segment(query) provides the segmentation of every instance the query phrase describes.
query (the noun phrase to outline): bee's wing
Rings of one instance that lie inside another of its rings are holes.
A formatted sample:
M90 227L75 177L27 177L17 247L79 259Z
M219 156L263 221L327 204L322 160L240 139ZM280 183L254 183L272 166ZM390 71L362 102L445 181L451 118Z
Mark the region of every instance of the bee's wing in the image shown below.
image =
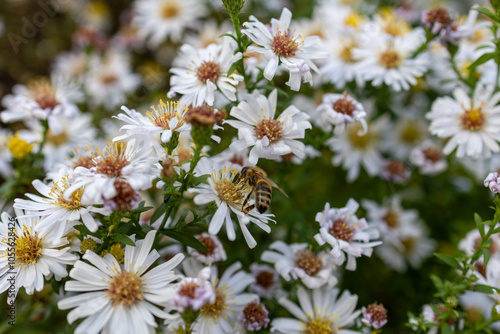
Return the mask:
M270 183L270 185L276 189L282 194L286 197L288 198L288 196L285 192L285 191L281 189L278 185L268 178L267 177L263 177L266 181Z

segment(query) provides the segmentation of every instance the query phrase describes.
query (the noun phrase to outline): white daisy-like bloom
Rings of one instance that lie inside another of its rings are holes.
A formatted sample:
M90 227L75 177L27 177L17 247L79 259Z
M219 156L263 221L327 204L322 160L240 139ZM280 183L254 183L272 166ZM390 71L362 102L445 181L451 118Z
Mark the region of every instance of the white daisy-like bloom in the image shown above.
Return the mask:
M432 105L431 110L426 116L431 122L429 129L431 133L436 135L441 138L450 138L443 149L444 154L448 155L456 148L456 154L459 159L468 156L474 158L489 158L492 152L498 152L500 149L498 142L500 141L500 107L498 103L500 100L500 93L494 93L494 86L484 85L478 84L471 98L462 88L457 88L453 93L453 97L442 97L437 99Z
M168 261L148 271L148 269L160 256L156 250L152 249L156 231L150 231L143 240L136 241L136 246L125 245L124 264L120 265L111 253L101 257L89 250L83 255L83 259L89 262L77 261L70 273L71 280L64 285L64 291L81 293L62 299L58 303L58 307L63 310L74 309L68 313L67 319L70 324L81 318L87 318L75 328L75 333L129 333L152 333L157 326L153 316L164 319L175 319L175 315L170 314L157 307L167 303L174 296L176 289L172 282L180 277L172 271L184 258L184 254L178 254Z
M0 129L0 176L7 179L12 176L13 171L13 167L11 163L12 159L12 155L7 146L9 142L9 139L11 135L10 131L4 129Z
M241 270L242 264L237 262L227 268L220 278L217 277L217 272L216 267L212 272L211 283L216 295L215 302L205 304L200 310L199 316L192 326L193 333L206 333L231 334L235 333L234 329L238 322L238 318L247 303L258 300L258 295L243 292L254 280L253 276ZM179 324L172 323L168 328L179 328Z
M6 95L1 102L6 109L0 113L1 120L6 123L21 121L29 122L35 120L46 120L52 134L57 135L62 133L63 129L60 118L72 118L80 112L74 103L79 102L82 96L78 88L59 77L55 77L51 79L44 78L32 81L26 85L18 85L14 86L12 95Z
M347 329L353 325L355 320L360 314L362 310L355 310L358 299L357 295L353 295L348 291L344 291L339 297L339 290L325 287L308 291L302 287L298 287L297 296L300 306L285 298L280 299L279 303L293 315L297 319L291 318L275 318L271 323L271 332L276 332L286 334L321 333L353 334L362 332Z
M215 92L218 88L230 101L236 101L236 87L239 82L243 80L243 76L234 73L230 74L227 72L234 63L242 58L242 54L239 52L235 54L236 46L233 40L229 36L224 36L222 40L222 44L211 44L207 47L202 49L197 49L188 44L184 44L180 49L186 62L186 68L174 67L169 71L173 74L170 79L171 91L176 93L183 94L181 100L183 104L190 105L199 106L205 103L213 106L215 98Z
M281 62L288 70L290 74L289 80L285 83L293 90L298 91L302 81L307 82L312 82L312 76L311 70L318 72L318 69L312 60L317 59L326 58L328 53L319 49L320 38L316 36L311 36L304 38L299 34L294 31L290 31L290 23L292 15L289 9L283 8L280 19L271 19L271 29L259 21L252 15L249 22L243 23L244 29L241 31L248 36L256 45L249 46L247 51L261 53L268 62L264 70L264 77L268 80L272 80Z
M464 252L467 256L471 256L477 249L482 241L482 237L477 229L473 229L467 233L465 237L458 243L458 249ZM493 259L496 261L500 259L500 236L497 234L493 234L490 238L492 242L488 250L490 253L490 260ZM487 269L484 265L483 256L474 263L474 269L477 276L482 279L487 277ZM489 229L489 225L485 229L485 233L487 233ZM488 266L489 268L490 264L489 262Z
M320 68L320 72L322 77L322 81L332 83L336 88L341 89L345 87L346 83L354 81L358 87L364 87L364 81L362 73L359 70L359 60L353 57L353 50L359 47L360 43L357 33L347 36L336 35L330 36L325 40L328 50L330 50L330 55Z
M9 290L8 297L9 303L15 299L20 288L24 287L27 294L33 294L35 290L41 292L44 286L44 278L50 278L54 276L57 281L67 276L66 265L72 265L79 258L75 255L71 254L69 244L66 238L60 238L57 242L53 239L55 230L51 228L40 228L38 223L43 223L43 219L39 217L26 217L22 210L15 209L17 219L4 212L1 216L0 229L0 294ZM63 233L67 234L73 225L68 224ZM12 282L15 287L12 291Z
M363 134L363 128L361 123L356 122L347 125L345 132L338 136L329 139L325 142L335 154L332 158L332 163L335 167L341 165L347 171L347 181L352 182L358 178L361 165L371 178L379 174L382 166L382 157L380 152L382 141L382 134L389 129L389 120L385 117L379 117L378 119L368 124L368 128L367 132Z
M359 122L363 128L363 133L367 132L367 124L365 119L367 115L362 104L357 101L353 98L345 93L343 94L332 94L328 93L323 95L322 102L318 107L316 111L322 121L322 123L329 127L328 131L330 131L333 124L335 127L334 134L338 135L344 132L347 124L355 122Z
M211 268L207 267L200 271L197 277L184 277L177 285L177 290L175 296L169 301L178 311L182 313L187 310L198 311L207 303L213 304L216 300L216 295L214 290L210 281L211 275Z
M252 263L250 267L251 272L255 279L255 282L249 286L249 291L257 293L261 297L267 299L277 298L282 296L286 294L281 287L280 276L278 272L273 268L267 265L263 265L255 263Z
M64 163L72 151L79 146L89 145L95 143L96 134L97 132L92 123L92 115L89 113L84 113L78 112L70 118L63 117L59 117L58 121L61 127L61 132L55 135L50 129L45 135L45 142L42 151L44 158L43 166L45 171L49 172L53 170L56 164ZM21 130L20 133L25 141L36 143L41 143L44 135L44 127L38 122L27 122L28 130ZM38 149L39 145L36 145L35 149Z
M289 245L282 241L275 241L268 247L272 250L267 250L262 253L261 259L262 261L274 264L275 268L283 279L287 281L300 279L304 285L311 289L320 287L326 284L331 287L336 285L338 281L333 272L336 268L331 262L327 253L323 252L317 254L310 249L308 243L297 243Z
M196 33L192 32L188 32L184 38L185 44L189 44L196 48L205 48L212 44L216 44L220 43L220 36L234 29L231 23L227 21L224 21L219 24L214 20L209 20L202 23L203 24L200 30ZM182 66L186 63L186 59L182 57L176 57L173 62L174 67Z
M208 13L204 2L199 0L140 0L134 3L134 15L133 22L138 28L139 35L143 38L149 38L149 46L156 49L160 44L168 38L175 42L181 41L185 28L196 28L199 24L199 20Z
M428 231L425 225L420 221L416 221L412 228L407 229L408 233L402 233L399 237L400 243L385 242L380 246L376 248L376 253L384 262L388 267L400 272L404 272L408 269L408 264L415 269L420 268L424 260L434 253L436 246L436 241L428 237Z
M89 168L83 167L76 167L74 173L74 180L71 186L64 191L64 199L69 200L74 192L85 186L82 196L82 202L92 204L106 204L106 201L115 200L117 203L121 198L121 190L126 193L142 191L150 188L154 179L160 176L161 168L156 156L151 154L152 149L143 147L136 145L134 138L128 142L126 146L122 143L109 144L104 150L97 149L97 153L93 159L93 166ZM135 199L131 205L138 203Z
M45 217L43 221L38 223L38 228L52 228L54 231L54 239L57 243L67 228L67 223L73 221L82 220L83 224L92 232L96 231L98 226L91 213L94 209L92 206L84 205L81 200L84 189L83 187L73 192L68 201L64 197L64 193L66 189L70 187L73 178L69 173L54 180L53 184L47 185L38 179L32 182L33 186L42 196L27 193L28 200L16 198L14 202L14 208L25 210L27 217L34 217L38 216Z
M429 64L426 54L422 53L416 56L416 58L410 58L415 50L425 42L425 33L423 29L418 28L406 35L392 38L385 35L375 35L367 34L366 39L359 48L353 50L354 57L360 61L358 70L362 73L365 80L371 82L373 86L379 86L385 84L396 91L409 90L411 85L417 85L417 78L421 77L427 71Z
M211 235L205 232L195 237L204 245L208 252L207 253L203 253L191 247L187 247L187 251L189 255L197 260L202 263L207 265L211 265L216 262L223 261L227 259L226 253L222 244L219 239L216 235Z
M311 128L311 124L308 121L309 117L306 113L302 112L294 106L288 106L276 119L277 91L275 88L270 94L268 99L256 91L251 95L247 96L245 101L240 102L237 106L232 108L230 115L238 120L227 120L224 122L238 129L238 140L234 142L229 146L237 152L252 146L249 155L249 162L254 165L257 164L259 158L274 159L280 156L292 153L300 158L304 158L304 144L297 140L305 138L305 130Z
M89 61L89 68L85 80L84 85L86 92L91 96L89 103L94 106L103 106L107 109L110 110L125 102L128 94L132 93L139 85L141 81L140 76L132 72L129 56L122 51L116 50L110 50L102 57L96 55L92 55Z
M187 107L176 101L167 101L167 103L160 100L157 106L151 106L151 110L146 112L146 116L138 112L133 109L129 109L123 105L121 109L126 113L121 113L114 117L125 123L119 130L125 134L113 138L113 141L118 141L129 138L135 138L146 146L152 145L158 154L164 153L165 149L162 147L162 143L169 143L175 133L183 133L191 130L191 126L186 122L184 116L187 111Z
M330 252L336 265L341 265L347 260L346 270L356 270L356 258L360 257L363 255L370 257L373 251L373 247L380 245L383 241L372 241L380 237L378 229L368 224L364 218L358 218L355 214L359 207L358 202L351 198L344 208L330 208L330 204L326 203L324 211L320 212L316 215L316 220L320 225L319 233L314 236L319 245L329 244L332 248Z
M231 212L235 214L237 218L239 226L247 243L250 248L254 248L257 244L247 227L248 223L253 223L266 232L270 233L269 221L273 221L270 214L261 214L255 208L245 214L243 211L242 205L250 190L248 187L240 182L233 182L239 171L226 167L220 168L212 161L207 158L202 158L199 162L195 171L197 175L210 175L206 184L202 183L198 187L189 189L190 192L195 194L194 203L198 205L203 205L215 201L217 209L210 221L208 228L208 233L216 236L225 224L227 236L229 240L234 241L236 237L233 220L231 216Z
M230 147L213 157L212 158L218 165L222 166L227 166L233 169L240 170L246 166L254 166L249 162L248 155L248 148L240 151L236 151ZM236 139L234 137L232 141L233 143Z
M466 318L472 322L479 321L481 316L484 317L485 322L489 320L492 314L492 310L495 305L494 300L487 295L483 293L470 291L464 291L466 292L458 296L459 301L461 306L466 314ZM488 327L496 331L500 331L500 325L497 321L488 326Z
M394 125L394 131L388 131L383 133L383 147L384 151L389 152L392 157L403 160L407 159L412 150L423 142L428 135L427 122L420 116L408 116L407 114L398 115L398 119Z
M415 166L419 167L419 172L424 175L436 175L446 170L448 166L447 162L444 158L442 152L442 148L434 143L430 140L426 140L420 145L411 151L410 156L410 162Z
M77 80L79 82L83 82L85 75L87 67L88 58L87 54L83 51L74 51L72 52L64 52L59 54L55 60L53 64L53 73L58 76L68 76L73 79Z

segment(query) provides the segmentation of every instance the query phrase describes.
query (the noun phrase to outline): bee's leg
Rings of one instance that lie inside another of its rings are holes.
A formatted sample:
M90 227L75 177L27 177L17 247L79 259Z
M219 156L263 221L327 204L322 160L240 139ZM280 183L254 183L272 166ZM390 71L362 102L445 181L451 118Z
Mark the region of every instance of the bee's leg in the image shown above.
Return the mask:
M251 205L247 207L245 207L247 204L254 190L254 188L252 188L252 189L245 199L242 205L241 210L246 214L255 207L255 205Z

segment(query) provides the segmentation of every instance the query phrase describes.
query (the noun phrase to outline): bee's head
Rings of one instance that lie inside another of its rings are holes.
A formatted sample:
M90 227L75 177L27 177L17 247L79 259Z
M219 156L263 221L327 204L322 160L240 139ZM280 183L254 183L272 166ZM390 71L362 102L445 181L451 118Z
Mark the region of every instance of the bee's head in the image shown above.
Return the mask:
M248 171L249 168L247 167L243 167L240 172L240 174L242 177L246 177L246 175Z

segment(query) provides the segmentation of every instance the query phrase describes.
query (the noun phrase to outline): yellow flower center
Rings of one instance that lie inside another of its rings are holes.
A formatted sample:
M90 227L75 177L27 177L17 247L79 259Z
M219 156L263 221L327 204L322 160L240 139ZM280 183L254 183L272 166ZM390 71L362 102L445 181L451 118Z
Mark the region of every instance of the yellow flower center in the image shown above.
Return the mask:
M309 320L310 321L305 324L304 334L332 334L336 333L337 328L333 326L333 321L329 319L325 318L317 318Z
M227 305L226 300L226 295L223 291L226 289L224 287L220 287L216 292L216 299L214 303L208 303L203 306L200 311L203 314L207 317L212 317L210 318L216 319L220 317L222 312L223 312Z
M46 142L51 144L55 146L59 146L67 142L69 138L68 134L64 131L61 134L55 135L54 136L50 130L48 130L46 140Z
M394 11L390 10L385 10L381 11L381 15L383 20L383 30L388 34L395 37L405 35L411 31L411 27L409 23L404 19L397 16Z
M161 11L161 17L165 19L171 19L178 16L180 14L181 10L176 2L177 1L168 1L162 6Z
M181 109L179 102L170 101L165 104L161 99L157 107L151 105L151 109L153 109L145 114L150 118L150 120L153 124L166 130L174 130L185 124L184 115L188 108L183 105ZM178 119L178 123L175 129L170 129L169 121L174 117Z
M34 146L34 145L30 144L24 140L19 137L17 133L16 132L15 136L9 136L8 139L7 148L11 153L14 158L19 159L23 159L30 153Z
M390 228L395 228L399 226L399 219L397 213L392 210L388 210L387 212L382 218Z
M401 128L399 137L404 143L413 144L419 141L421 138L422 133L421 132L416 125L411 122L409 121Z
M485 114L482 110L482 105L476 108L472 107L470 110L466 110L461 116L461 120L462 128L466 130L473 131L477 131L481 130L485 122Z
M35 264L40 258L42 254L42 250L44 249L44 242L43 238L39 238L38 232L34 232L26 227L23 227L23 233L21 236L17 236L15 246L15 253L16 263L24 267Z
M82 207L81 202L81 198L84 191L84 187L77 190L72 193L69 201L64 198L64 194L65 190L69 188L70 184L68 182L69 175L65 175L60 181L54 183L54 185L49 194L49 196L56 199L51 201L47 200L47 201L61 208L65 208L71 210L77 210Z
M352 12L345 18L344 23L346 26L350 26L354 28L358 28L365 20L363 16L357 13L353 12Z
M403 58L396 50L392 49L388 49L384 51L379 55L379 62L383 67L388 68L395 68L401 65L403 61Z
M136 273L124 271L124 272L118 274L113 277L110 282L109 287L105 295L111 300L114 307L123 306L124 308L128 308L135 303L140 300L144 300L142 285L142 279Z
M353 147L359 150L366 150L371 147L372 143L375 138L375 134L371 133L369 129L365 134L359 136L359 133L362 129L362 125L359 123L353 123L348 126L348 138L351 143Z
M212 179L214 183L214 187L221 201L225 202L229 205L237 205L242 203L246 195L247 190L247 186L240 182L233 183L232 181L238 173L238 170L232 169L229 167L225 167L216 173L215 170L212 174Z
M339 52L338 55L343 61L349 63L353 63L357 61L353 58L352 50L358 46L354 41L349 41L341 44L341 47Z

